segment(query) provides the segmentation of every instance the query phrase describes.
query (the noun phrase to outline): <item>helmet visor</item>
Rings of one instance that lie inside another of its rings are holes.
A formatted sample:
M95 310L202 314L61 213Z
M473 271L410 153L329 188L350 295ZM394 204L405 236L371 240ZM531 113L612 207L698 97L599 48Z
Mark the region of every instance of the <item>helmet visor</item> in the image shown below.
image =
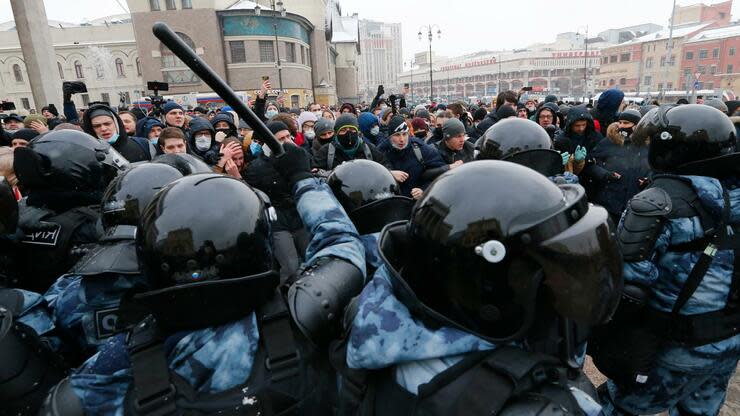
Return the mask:
M549 290L555 310L563 316L578 322L588 324L597 324L605 322L610 318L616 308L623 287L621 255L615 239L611 237L612 229L607 212L603 207L591 206L585 216L561 233L526 251L541 265L545 273L544 284Z

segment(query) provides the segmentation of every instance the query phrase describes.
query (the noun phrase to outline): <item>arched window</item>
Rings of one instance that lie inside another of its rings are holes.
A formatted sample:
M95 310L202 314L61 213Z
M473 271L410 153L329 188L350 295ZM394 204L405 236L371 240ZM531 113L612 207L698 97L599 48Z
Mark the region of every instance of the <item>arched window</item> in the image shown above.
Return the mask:
M123 62L121 58L116 58L115 63L117 73L118 77L125 77L124 66Z
M60 75L60 79L64 80L64 73L63 68L61 64L62 63L57 62L59 75Z
M23 82L23 77L21 69L19 64L14 64L12 68L15 79L18 82Z
M137 57L135 61L136 67L137 75L140 76L142 75L141 64L140 59Z
M84 75L82 65L80 62L81 61L76 61L75 60L74 65L76 76L79 80L80 79L84 78Z
M191 84L200 82L199 78L176 56L164 45L160 43L161 64L164 81L173 84ZM180 32L176 32L177 34L191 49L196 50L195 45L190 37Z

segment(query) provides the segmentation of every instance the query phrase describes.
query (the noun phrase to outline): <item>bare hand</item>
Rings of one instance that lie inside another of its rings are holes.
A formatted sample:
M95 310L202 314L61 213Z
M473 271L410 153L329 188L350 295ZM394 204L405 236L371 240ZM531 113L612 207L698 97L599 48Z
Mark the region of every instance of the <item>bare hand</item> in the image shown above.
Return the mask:
M224 167L226 172L230 175L236 178L241 179L241 176L239 170L234 162L230 159L228 160L227 160Z
M406 172L398 170L392 170L391 173L397 182L401 183L406 181L407 180L409 176Z
M614 179L617 180L621 179L621 175L617 172L612 172L610 176Z
M260 98L265 98L267 94L267 91L271 89L272 88L269 79L268 80L264 80L261 87L259 95Z
M46 125L39 121L34 120L33 122L32 120L29 127L41 134L49 131L48 127Z
M411 191L411 195L413 199L417 200L420 199L423 194L423 193L422 189L418 188L413 188Z
M463 161L459 160L449 165L450 170L452 170L462 165L463 163Z
M220 152L222 155L222 160L232 161L231 160L235 154L236 155L239 149L239 145L235 142L230 142L225 145L222 144L220 148Z

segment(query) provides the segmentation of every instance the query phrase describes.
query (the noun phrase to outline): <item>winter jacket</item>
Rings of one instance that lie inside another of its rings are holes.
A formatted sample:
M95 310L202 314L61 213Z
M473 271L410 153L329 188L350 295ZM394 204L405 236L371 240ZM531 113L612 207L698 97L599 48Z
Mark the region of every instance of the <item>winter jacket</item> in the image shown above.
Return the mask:
M600 132L602 135L606 135L606 131L610 124L616 120L618 112L624 98L624 93L617 89L609 89L601 94L595 107L592 111L593 120L597 120L600 127Z
M409 137L409 142L405 148L399 150L392 146L390 140L385 142L379 148L385 155L393 170L400 170L406 172L409 176L407 180L400 184L402 196L411 196L411 189L416 188L420 188L424 189L435 177L449 169L449 167L441 157L438 151L433 147L414 137ZM416 156L417 151L421 154L421 161ZM419 150L414 151L415 148Z
M486 116L478 125L475 129L474 134L468 136L473 140L477 139L483 136L488 129L492 126L499 120L496 111L490 111Z
M111 146L130 162L146 161L152 159L152 155L157 153L152 151L153 148L148 141L138 138L129 138L122 121L118 115L108 106L103 104L97 104L92 106L84 113L83 118L82 127L84 131L92 136L98 138L91 124L90 114L96 110L101 109L108 110L116 122L119 137Z
M205 161L208 165L213 166L217 164L220 158L220 144L214 140L215 130L211 122L205 118L195 117L190 121L190 134L188 137L188 146L192 153ZM195 144L195 133L204 130L209 131L211 136L211 145L209 149L205 151L202 151L197 148Z
M569 110L565 127L562 133L553 139L553 147L560 152L568 151L573 156L578 145L585 148L587 152L585 160L582 170L580 170L580 162L573 162L573 172L579 175L581 183L589 183L588 176L592 174L591 170L595 164L591 154L597 143L601 141L603 137L595 128L592 116L585 106L575 106ZM587 126L583 135L577 135L572 132L572 125L578 120L583 120L587 121ZM585 188L589 192L589 187Z
M368 142L372 143L373 145L377 146L387 139L387 138L384 134L380 132L376 135L371 134L371 129L375 126L379 126L378 118L370 112L364 112L360 114L358 119L359 127L364 139Z
M557 105L552 103L545 103L537 109L533 117L533 121L539 124L539 117L541 112L545 109L547 109L551 111L553 115L552 125L556 127L554 134L550 137L552 138L556 137L561 134L562 130L558 127L562 125L562 121L559 115L559 109ZM550 132L547 133L550 134Z
M591 202L601 205L607 210L612 218L618 220L625 208L628 201L641 190L639 180L648 177L651 171L648 161L648 148L645 143L635 143L628 137L623 136L618 132L618 123L612 123L607 130L607 137L603 138L594 148L591 154L595 162L590 175L581 182L590 192ZM613 171L622 176L618 180L611 177Z
M365 147L369 150L372 160L385 166L390 169L391 166L386 159L385 155L377 149L374 145L363 140L360 144L353 157L343 151L341 146L335 141L330 144L323 146L315 153L313 158L312 167L324 170L332 170L342 163L348 161L358 159L366 159ZM333 163L329 167L328 153L333 146L334 150Z
M260 153L249 165L243 175L246 182L250 185L266 193L277 213L277 220L271 224L273 232L278 231L292 231L304 227L296 208L289 185L273 166L273 160Z
M452 164L458 161L462 161L466 163L474 160L475 145L467 140L464 143L463 148L459 151L452 151L445 143L445 141L440 141L434 145L443 160L447 164Z

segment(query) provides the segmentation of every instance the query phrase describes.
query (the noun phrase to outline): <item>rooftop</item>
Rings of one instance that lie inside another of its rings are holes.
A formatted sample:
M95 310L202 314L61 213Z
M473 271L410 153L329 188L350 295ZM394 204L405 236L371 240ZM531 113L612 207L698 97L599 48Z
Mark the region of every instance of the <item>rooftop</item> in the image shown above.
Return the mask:
M696 42L700 42L710 40L726 38L731 37L740 36L740 24L734 24L736 25L729 26L713 29L706 30L696 34L687 41L687 43Z
M665 39L667 40L670 35L670 27L660 31L642 36L620 44L618 46L640 43L648 42ZM678 25L673 27L673 32L672 36L675 38L682 37L693 33L709 25L711 23L701 23L697 24Z

